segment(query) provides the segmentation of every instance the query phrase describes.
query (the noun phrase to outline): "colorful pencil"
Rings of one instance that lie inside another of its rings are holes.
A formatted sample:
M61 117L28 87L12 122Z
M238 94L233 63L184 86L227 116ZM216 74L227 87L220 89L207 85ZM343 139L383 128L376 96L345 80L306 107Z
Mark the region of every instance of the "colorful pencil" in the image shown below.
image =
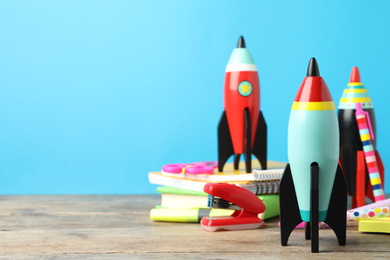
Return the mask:
M363 111L361 104L358 101L356 104L356 111L355 113L359 131L360 137L362 144L368 171L371 184L372 185L375 202L381 201L385 199L384 193L380 176L375 154L374 148L372 142L373 136L371 126L369 129L369 118L365 117L367 113Z

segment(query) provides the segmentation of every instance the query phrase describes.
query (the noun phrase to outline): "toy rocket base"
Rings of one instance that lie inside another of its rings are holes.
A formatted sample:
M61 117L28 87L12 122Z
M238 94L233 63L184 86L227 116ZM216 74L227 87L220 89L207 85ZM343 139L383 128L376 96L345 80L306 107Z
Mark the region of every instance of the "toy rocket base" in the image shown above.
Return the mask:
M297 200L289 163L287 165L280 183L280 218L281 240L282 246L287 246L289 236L296 226L302 222ZM326 218L324 222L334 231L337 237L339 245L345 245L346 241L346 221L347 199L347 185L340 167L338 166L335 178ZM319 179L320 169L317 163L312 163L311 168L311 189L310 194L311 198L310 213L311 211L310 222L306 222L305 238L308 240L312 239L311 246L311 251L315 253L319 252L319 200L319 185L318 181Z
M209 206L214 208L235 209L234 213L230 216L204 217L202 218L201 223L202 228L207 231L228 230L238 230L255 229L264 225L264 223L258 216L258 214L263 213L265 209L264 202L247 189L232 184L222 183L209 183L204 186L204 191L209 194ZM214 196L218 196L218 198L214 198Z
M244 142L246 149L244 154L246 173L252 173L251 156L252 154L256 156L260 163L263 170L267 169L267 126L261 111L259 113L258 121L256 131L254 143L252 148L252 126L250 112L247 108L244 111L245 120L245 124L244 128L246 139ZM223 167L226 162L230 156L234 155L234 169L237 170L238 168L240 156L242 154L235 154L232 141L231 134L229 128L226 113L224 110L218 126L218 168L219 172L223 172Z

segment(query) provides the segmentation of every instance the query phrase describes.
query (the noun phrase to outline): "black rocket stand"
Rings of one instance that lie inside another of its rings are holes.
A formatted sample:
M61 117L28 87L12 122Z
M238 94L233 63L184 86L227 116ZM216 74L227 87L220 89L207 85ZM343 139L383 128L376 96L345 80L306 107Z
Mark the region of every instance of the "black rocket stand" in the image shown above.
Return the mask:
M297 225L302 222L300 214L289 163L287 165L280 183L280 218L281 240L282 246L287 246L288 238ZM346 245L346 221L347 199L347 185L343 174L339 165L338 165L326 218L324 222L335 232L339 245ZM311 251L315 253L319 252L319 180L320 168L318 164L315 162L310 165L311 173L311 189L310 193L311 199L310 201L311 221L305 223L305 238L312 241L311 244Z
M260 111L253 148L252 147L252 135L250 115L250 111L247 109L244 110L245 120L245 131L246 133L244 142L246 143L246 150L244 154L245 164L247 174L252 172L251 157L252 153L258 159L261 165L262 169L267 169L267 128L262 112ZM237 170L239 166L239 163L241 154L234 154L234 150L232 142L230 138L230 132L227 120L226 113L224 112L219 123L218 128L218 141L219 161L218 163L219 171L222 172L224 163L228 160L231 155L234 155L234 169Z

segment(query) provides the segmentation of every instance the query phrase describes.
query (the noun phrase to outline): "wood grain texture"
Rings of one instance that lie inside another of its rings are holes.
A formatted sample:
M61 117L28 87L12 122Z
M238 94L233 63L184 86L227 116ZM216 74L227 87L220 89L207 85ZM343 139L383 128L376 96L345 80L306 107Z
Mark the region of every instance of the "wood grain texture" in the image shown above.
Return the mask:
M357 225L348 227L346 246L339 246L332 230L320 229L320 254L311 254L310 249L310 241L305 241L303 229L293 231L287 247L281 247L279 229L277 225L278 219L267 220L267 227L255 230L227 232L207 232L202 230L200 224L154 222L149 219L149 210L160 202L160 195L125 195L121 196L111 195L81 196L0 196L0 259L42 259L46 258L57 259L104 259L113 258L168 259L235 259L239 258L254 259L270 259L323 258L327 259L340 258L358 259L369 258L388 258L390 251L390 236L385 234L368 234L357 232Z

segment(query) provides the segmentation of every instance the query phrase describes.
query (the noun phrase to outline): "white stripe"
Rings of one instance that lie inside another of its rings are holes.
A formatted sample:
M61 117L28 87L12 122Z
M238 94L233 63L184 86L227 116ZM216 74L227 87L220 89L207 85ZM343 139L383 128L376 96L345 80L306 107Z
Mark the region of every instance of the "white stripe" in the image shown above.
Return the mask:
M367 163L372 162L376 160L375 156L370 156L366 157L366 159Z
M257 71L256 65L254 64L228 64L226 67L226 68L225 72L240 71Z

